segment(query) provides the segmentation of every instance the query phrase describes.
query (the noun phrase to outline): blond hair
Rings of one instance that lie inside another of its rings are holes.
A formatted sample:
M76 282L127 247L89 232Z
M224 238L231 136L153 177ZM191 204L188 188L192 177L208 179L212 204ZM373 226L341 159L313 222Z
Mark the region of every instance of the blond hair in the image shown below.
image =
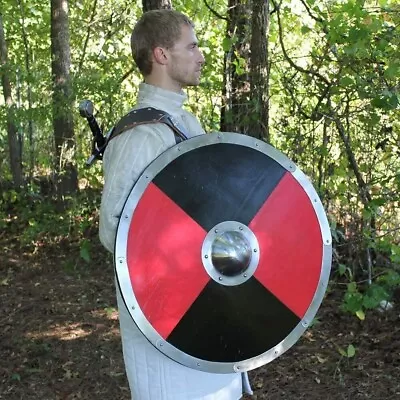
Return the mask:
M157 47L171 48L180 39L182 26L187 25L194 28L193 22L185 15L174 10L166 9L152 10L144 13L135 26L131 36L131 42L132 56L140 71L145 76L149 75L152 70L152 51Z

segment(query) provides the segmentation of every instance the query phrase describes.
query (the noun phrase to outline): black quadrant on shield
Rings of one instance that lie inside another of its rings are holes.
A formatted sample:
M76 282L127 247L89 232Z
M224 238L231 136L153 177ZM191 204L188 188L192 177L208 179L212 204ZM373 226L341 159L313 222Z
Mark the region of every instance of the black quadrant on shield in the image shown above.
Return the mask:
M278 163L264 153L245 146L228 143L217 143L192 150L179 156L169 164L153 179L153 183L204 229L208 231L220 222L229 221L236 221L248 225L287 171Z
M218 362L236 362L255 357L271 349L285 339L301 320L260 283L253 276L249 281L237 286L223 286L211 280L197 298L168 337L167 341L187 354L197 358Z

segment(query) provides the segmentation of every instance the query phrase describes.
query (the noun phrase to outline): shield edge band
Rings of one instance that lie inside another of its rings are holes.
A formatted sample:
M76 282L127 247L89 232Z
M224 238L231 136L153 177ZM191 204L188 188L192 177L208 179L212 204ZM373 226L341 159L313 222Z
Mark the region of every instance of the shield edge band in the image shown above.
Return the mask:
M310 325L322 302L329 280L332 256L332 240L329 224L321 201L313 186L307 177L290 159L268 144L252 137L230 132L216 132L195 137L174 146L163 153L147 167L132 189L123 208L118 226L115 247L115 269L117 281L120 287L123 299L131 316L138 327L149 341L160 351L173 360L190 368L207 372L222 373L242 372L254 369L271 362L293 346ZM181 155L200 147L217 144L220 143L227 143L245 146L261 152L267 155L292 174L296 181L300 184L310 200L318 219L323 243L321 269L320 278L313 298L303 318L285 339L269 350L255 357L237 363L215 362L199 359L184 353L163 339L147 320L140 307L132 290L127 262L127 239L133 213L142 195L153 178L167 165Z

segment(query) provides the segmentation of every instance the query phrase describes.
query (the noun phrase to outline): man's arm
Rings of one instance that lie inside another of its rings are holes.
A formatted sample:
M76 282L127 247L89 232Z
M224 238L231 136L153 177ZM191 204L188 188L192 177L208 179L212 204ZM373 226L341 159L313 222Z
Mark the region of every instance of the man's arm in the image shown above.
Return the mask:
M115 138L111 140L106 149L103 159L103 165L105 181L102 196L100 212L100 224L99 229L100 239L105 248L111 252L114 252L115 237L119 218L126 200L134 184L149 164L163 152L175 144L175 138L170 128L162 124L150 124L148 125L141 125L127 131Z

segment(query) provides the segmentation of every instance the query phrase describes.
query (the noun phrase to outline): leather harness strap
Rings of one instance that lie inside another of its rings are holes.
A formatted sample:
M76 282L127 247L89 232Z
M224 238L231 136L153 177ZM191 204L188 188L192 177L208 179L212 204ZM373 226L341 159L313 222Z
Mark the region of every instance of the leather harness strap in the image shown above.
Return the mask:
M145 107L147 108L135 109L124 116L114 127L108 139L108 143L112 139L126 131L139 125L146 124L164 123L172 129L175 135L176 143L178 143L189 138L182 126L169 114L164 111L156 109L152 107Z

